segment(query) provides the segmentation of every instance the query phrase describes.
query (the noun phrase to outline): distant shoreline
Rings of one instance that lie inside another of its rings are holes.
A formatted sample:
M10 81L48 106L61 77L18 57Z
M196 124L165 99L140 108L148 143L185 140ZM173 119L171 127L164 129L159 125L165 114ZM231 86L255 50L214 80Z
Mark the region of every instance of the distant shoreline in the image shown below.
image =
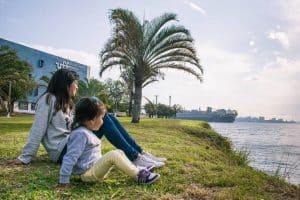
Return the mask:
M235 120L234 123L259 123L274 124L300 124L300 122L295 121L291 122L277 122L263 121L243 121Z

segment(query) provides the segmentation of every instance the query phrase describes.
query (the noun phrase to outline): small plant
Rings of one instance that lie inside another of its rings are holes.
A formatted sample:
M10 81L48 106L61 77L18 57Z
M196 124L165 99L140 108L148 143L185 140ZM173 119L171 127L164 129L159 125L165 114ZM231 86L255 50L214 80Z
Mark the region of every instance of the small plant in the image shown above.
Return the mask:
M241 166L245 166L249 164L250 160L249 161L250 150L246 149L240 149L242 150L237 150L233 151L233 158L237 165Z

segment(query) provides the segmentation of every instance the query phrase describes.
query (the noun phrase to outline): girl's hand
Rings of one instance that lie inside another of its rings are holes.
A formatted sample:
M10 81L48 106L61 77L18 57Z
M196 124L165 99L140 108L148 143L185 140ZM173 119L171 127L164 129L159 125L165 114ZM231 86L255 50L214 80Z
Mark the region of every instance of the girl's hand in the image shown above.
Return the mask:
M6 164L7 163L9 165L21 165L25 164L23 163L18 159L14 159L12 160L7 160Z
M72 185L69 183L60 183L56 186L55 190L58 192L61 192L70 187Z

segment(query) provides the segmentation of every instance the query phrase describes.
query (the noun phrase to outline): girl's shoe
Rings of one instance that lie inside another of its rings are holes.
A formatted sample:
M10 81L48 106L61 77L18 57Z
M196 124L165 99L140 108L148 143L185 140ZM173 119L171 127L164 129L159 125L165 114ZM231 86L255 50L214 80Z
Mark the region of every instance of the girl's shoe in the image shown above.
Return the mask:
M160 175L156 173L152 173L146 170L142 169L143 170L140 170L136 179L137 182L141 184L150 184L156 181L160 178Z
M168 160L166 158L162 157L157 157L148 152L143 152L142 155L144 155L144 156L153 160L157 162L165 162Z

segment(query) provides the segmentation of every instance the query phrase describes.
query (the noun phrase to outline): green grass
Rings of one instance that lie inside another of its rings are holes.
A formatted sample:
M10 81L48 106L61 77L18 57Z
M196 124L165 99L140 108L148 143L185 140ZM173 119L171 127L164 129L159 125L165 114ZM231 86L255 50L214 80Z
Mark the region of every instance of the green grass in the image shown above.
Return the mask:
M130 178L116 169L113 169L105 181L97 183L83 183L77 175L72 177L73 186L60 194L54 190L58 180L59 165L52 163L43 148L41 147L35 160L29 166L7 166L5 160L18 157L25 142L33 120L33 116L20 116L11 118L0 118L0 199L163 199L167 200L172 199L300 199L300 187L289 184L278 178L255 170L248 166L247 154L240 152L234 152L229 141L212 130L207 123L196 121L187 121L160 119L142 119L140 124L131 124L129 118L120 118L121 122L144 149L156 155L169 158L166 166L155 171L161 174L161 178L157 183L148 186L138 185ZM103 153L114 148L103 138Z

